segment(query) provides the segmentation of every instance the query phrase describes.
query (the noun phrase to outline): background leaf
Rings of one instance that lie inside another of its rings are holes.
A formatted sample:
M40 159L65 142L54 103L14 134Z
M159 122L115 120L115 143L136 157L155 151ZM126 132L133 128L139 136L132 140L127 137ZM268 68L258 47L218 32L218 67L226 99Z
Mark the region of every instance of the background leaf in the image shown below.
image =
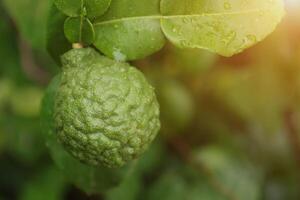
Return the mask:
M175 163L171 162L173 166L166 169L163 173L148 189L145 194L140 196L146 196L147 200L157 199L158 200L220 200L226 200L230 199L218 188L212 185L205 174L201 171L197 171L189 166L183 165L179 163L175 162Z
M13 82L18 85L29 81L28 80L27 76L26 78L22 69L20 59L19 45L17 39L17 35L14 28L12 24L9 23L8 18L5 14L5 10L2 9L1 4L0 5L0 17L1 21L0 26L0 36L1 40L0 51L1 58L0 77L5 77L7 78L9 82Z
M170 172L168 174L168 172L164 174L166 175L161 176L159 180L155 182L153 186L149 188L148 194L146 194L146 199L149 200L155 199L156 200L186 200L186 195L188 190L187 186L183 177L182 177L178 174Z
M119 199L126 200L136 200L140 191L140 189L142 186L141 179L137 173L134 173L129 176L127 176L121 184L117 187L107 191L105 196L106 196L105 200L121 200Z
M218 182L216 183L222 187L222 189L237 199L250 200L256 200L261 198L262 183L262 175L261 170L253 165L240 155L230 152L232 151L221 147L214 146L210 146L205 148L196 154L194 160L202 164L207 171L208 174L212 176L213 181Z
M20 200L38 200L42 199L47 200L62 200L65 187L65 181L62 175L54 166L50 166L49 168L42 170L39 174L34 177L28 182L26 184L21 194Z
M45 47L46 43L46 24L48 13L52 3L51 1L43 0L13 0L15 1L7 0L3 0L4 5L17 24L18 28L25 39L30 43L33 48L37 49L41 49Z

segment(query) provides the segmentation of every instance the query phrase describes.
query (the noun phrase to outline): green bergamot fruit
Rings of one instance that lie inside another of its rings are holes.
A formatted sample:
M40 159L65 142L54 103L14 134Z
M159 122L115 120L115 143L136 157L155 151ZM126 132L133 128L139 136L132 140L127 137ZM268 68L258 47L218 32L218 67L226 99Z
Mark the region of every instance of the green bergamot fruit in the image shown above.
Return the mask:
M101 56L94 50L90 48L83 49L74 49L68 52L62 57L63 69L60 86L56 94L54 114L55 126L58 139L69 153L82 162L96 166L104 166L112 168L119 167L136 158L146 150L157 134L160 128L159 113L159 107L153 87L149 85L142 73L135 68L125 63L117 62Z
M88 194L100 194L105 191L117 187L127 176L131 176L135 168L135 165L128 165L122 168L116 169L112 169L104 167L98 166L97 167L84 164L80 162L76 159L71 156L57 140L56 134L54 126L54 120L53 113L54 111L55 97L61 81L61 75L58 75L52 80L47 89L44 97L42 102L41 117L41 124L42 128L45 138L48 149L49 147L50 154L54 161L56 165L63 173L62 173L67 179L69 181Z

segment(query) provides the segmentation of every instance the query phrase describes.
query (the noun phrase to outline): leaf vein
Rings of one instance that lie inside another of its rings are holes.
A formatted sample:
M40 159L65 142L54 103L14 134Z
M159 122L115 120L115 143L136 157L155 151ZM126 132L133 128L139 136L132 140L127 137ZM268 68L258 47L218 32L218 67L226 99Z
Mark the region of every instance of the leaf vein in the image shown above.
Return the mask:
M180 18L193 17L191 18L200 17L218 16L233 15L242 15L254 13L261 12L271 11L271 9L264 10L260 9L253 9L251 10L241 11L233 12L215 13L205 13L201 14L183 15L171 15L167 16L159 15L141 16L127 17L116 19L109 20L105 21L97 22L93 25L96 26L105 25L110 24L127 21L136 20L148 20L155 19L160 20L165 19Z

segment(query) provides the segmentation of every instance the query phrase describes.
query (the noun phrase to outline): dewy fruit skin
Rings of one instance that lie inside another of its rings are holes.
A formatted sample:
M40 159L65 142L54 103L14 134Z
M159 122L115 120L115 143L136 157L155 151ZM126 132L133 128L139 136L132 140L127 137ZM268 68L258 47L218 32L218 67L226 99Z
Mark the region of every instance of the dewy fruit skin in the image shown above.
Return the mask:
M146 150L157 134L160 128L159 113L159 107L153 87L147 82L143 74L135 68L125 63L113 61L101 56L94 50L90 48L84 49L74 49L65 54L62 59L63 63L63 70L61 80L61 84L57 92L55 102L54 116L56 133L59 140L70 154L81 161L88 164L96 166L104 166L112 168L120 167L124 165L128 162L136 158Z

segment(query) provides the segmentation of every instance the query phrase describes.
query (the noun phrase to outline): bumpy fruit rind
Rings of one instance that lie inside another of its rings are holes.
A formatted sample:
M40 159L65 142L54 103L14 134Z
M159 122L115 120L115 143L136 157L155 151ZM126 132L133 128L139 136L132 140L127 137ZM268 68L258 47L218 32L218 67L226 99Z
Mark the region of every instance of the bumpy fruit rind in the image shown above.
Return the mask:
M53 160L56 165L62 172L66 179L88 194L100 194L110 189L117 187L127 176L131 176L135 168L135 165L128 165L122 168L116 169L112 169L104 167L97 167L84 164L80 162L69 154L64 148L57 140L56 133L54 127L54 119L53 115L54 109L55 97L60 84L61 75L57 75L51 82L48 87L46 91L42 102L41 113L41 128L43 132L46 142L48 148L51 156Z
M137 157L144 152L151 143L157 134L160 128L159 113L159 107L153 87L147 82L143 74L133 67L125 63L113 61L101 56L91 48L84 49L75 49L68 52L62 57L63 69L61 83L56 95L54 114L55 127L59 141L63 144L67 151L76 158L85 163L97 166L104 166L112 168L120 167Z

